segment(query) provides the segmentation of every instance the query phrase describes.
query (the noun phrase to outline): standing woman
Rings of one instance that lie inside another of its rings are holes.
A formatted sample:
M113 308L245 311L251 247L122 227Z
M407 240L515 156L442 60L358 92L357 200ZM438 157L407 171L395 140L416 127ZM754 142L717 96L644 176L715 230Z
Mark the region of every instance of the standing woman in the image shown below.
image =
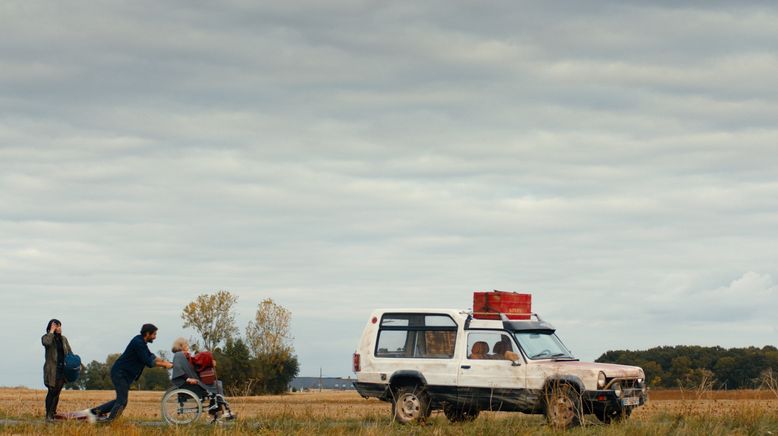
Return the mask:
M60 393L65 383L64 368L65 355L72 352L68 341L66 337L62 335L61 321L55 319L51 319L46 328L46 334L42 336L41 340L42 344L45 348L45 361L43 369L44 373L44 385L49 389L45 400L46 414L46 420L53 420L55 415L59 399Z

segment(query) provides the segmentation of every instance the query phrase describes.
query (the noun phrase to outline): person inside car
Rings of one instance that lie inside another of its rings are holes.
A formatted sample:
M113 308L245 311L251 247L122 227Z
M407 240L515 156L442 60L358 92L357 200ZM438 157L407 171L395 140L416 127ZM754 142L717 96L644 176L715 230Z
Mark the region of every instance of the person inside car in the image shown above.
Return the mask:
M488 355L489 347L487 343L482 341L478 341L473 344L471 351L470 359L488 359Z

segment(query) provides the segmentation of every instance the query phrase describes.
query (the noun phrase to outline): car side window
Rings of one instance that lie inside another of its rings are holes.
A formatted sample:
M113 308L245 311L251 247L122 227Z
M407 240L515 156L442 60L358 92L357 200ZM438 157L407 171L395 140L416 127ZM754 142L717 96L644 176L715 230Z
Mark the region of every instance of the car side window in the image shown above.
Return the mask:
M468 335L468 349L467 358L475 360L515 360L519 358L515 351L516 347L509 335L500 332L476 331L471 331Z
M449 315L424 314L385 314L382 318L378 334L375 353L375 357L394 358L453 358L455 350L457 330L457 325Z

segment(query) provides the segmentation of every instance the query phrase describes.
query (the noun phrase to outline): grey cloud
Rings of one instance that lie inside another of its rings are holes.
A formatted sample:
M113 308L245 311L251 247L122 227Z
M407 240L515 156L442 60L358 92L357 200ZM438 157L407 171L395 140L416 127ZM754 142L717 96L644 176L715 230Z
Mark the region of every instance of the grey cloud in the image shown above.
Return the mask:
M0 57L0 293L10 300L1 328L15 325L26 334L6 341L20 350L7 383L39 386L37 371L23 369L40 357L36 338L43 317L63 317L73 343L86 359L99 359L122 348L141 322L153 320L163 328L159 348L180 334L180 307L201 292L227 288L240 295L239 318L244 327L260 299L270 296L290 308L304 373L348 374L349 356L370 310L378 306L468 306L472 289L493 288L535 291L536 309L557 325L568 345L588 359L616 346L633 348L679 342L748 345L768 340L775 329L761 301L774 300L776 210L775 47L774 8L768 3L684 5L634 2L494 3L490 7L466 3L297 2L267 3L233 1L216 6L205 2L149 2L52 5L11 1L2 6ZM321 349L323 330L333 348Z

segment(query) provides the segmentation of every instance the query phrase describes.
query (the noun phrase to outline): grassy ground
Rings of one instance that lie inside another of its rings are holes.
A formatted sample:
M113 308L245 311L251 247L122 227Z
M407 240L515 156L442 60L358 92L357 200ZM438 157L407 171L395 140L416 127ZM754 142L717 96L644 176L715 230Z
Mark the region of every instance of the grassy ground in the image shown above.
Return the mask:
M160 423L159 410L160 392L132 392L129 405L121 420L111 425L91 425L81 422L47 424L42 420L45 391L24 389L0 389L0 434L49 434L98 435L121 434L133 435L192 434L271 434L275 435L352 434L383 436L396 435L472 435L559 434L546 426L542 417L511 413L484 413L474 422L463 424L450 424L442 414L434 413L425 425L401 426L390 421L390 405L374 400L365 400L352 392L303 393L280 396L246 397L231 398L230 402L240 419L236 422L214 427L205 423L181 428L164 427ZM756 391L703 392L653 391L649 404L637 410L627 422L608 426L602 425L592 416L587 416L584 426L563 434L578 435L687 435L778 435L778 400L773 393ZM112 399L114 392L102 391L77 392L65 390L60 403L60 411L79 410Z

